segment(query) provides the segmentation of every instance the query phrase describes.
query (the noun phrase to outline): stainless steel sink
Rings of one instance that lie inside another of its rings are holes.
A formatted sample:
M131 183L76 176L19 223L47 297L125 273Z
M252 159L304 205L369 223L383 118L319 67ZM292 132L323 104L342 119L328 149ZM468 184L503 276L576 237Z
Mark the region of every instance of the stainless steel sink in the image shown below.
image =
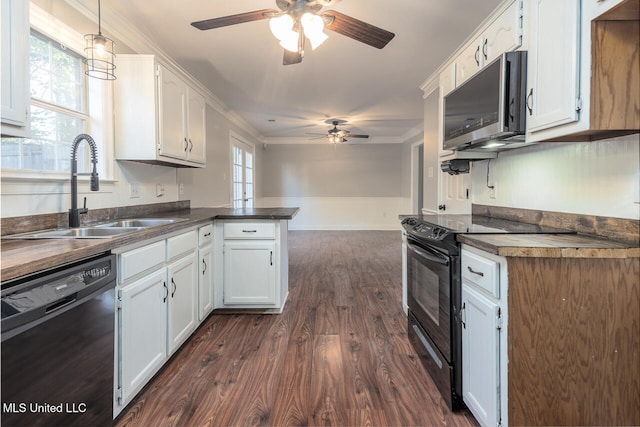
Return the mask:
M3 236L3 239L63 239L67 238L80 239L101 239L110 238L128 233L146 229L143 227L82 227L77 228L54 230L49 230L25 233L6 236Z
M106 228L129 227L139 227L146 228L170 224L177 222L183 221L186 219L178 218L162 218L158 219L123 219L95 226L98 228Z

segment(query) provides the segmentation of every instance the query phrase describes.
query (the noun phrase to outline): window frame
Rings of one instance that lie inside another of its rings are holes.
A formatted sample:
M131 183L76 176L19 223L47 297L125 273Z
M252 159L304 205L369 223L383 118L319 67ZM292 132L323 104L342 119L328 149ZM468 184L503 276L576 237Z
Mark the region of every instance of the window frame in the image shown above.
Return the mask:
M85 76L85 91L84 98L86 118L86 125L85 132L91 135L98 144L98 170L101 181L114 182L114 144L113 115L109 113L113 110L113 85L111 81L99 80ZM66 24L32 3L29 8L30 20L30 28L56 42L61 44L84 59L84 35L78 32ZM69 181L69 171L58 171L2 168L0 172L3 181L21 181L46 182ZM29 97L29 106L34 105L40 106L42 101ZM79 180L89 180L85 177L79 177Z

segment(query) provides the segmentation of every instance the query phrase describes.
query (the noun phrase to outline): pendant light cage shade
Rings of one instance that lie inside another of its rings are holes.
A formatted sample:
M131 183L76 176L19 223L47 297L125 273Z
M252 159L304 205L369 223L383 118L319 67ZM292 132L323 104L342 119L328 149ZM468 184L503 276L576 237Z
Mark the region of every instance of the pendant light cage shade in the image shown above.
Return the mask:
M112 40L102 35L101 30L101 13L100 0L98 0L98 34L89 34L85 35L85 59L86 69L85 73L89 76L103 80L115 80L115 52L114 48L115 44Z
M85 72L88 76L104 80L115 80L115 56L114 49L115 43L110 39L105 37L100 34L87 34L85 37L85 56L86 70Z

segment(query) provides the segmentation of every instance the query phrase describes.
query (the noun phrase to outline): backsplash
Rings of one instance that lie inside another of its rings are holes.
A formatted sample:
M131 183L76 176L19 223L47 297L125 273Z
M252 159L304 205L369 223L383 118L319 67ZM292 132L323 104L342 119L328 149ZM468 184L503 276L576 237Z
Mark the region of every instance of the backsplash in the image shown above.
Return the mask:
M640 219L640 168L639 135L635 134L602 141L579 143L543 143L529 147L500 153L497 159L474 162L471 171L472 187L472 199L474 204L560 212L618 218ZM495 185L495 198L491 197L488 185Z
M111 220L130 217L157 214L190 208L190 200L182 201L141 205L127 206L89 210L87 214L81 216L81 224L84 225L94 223L106 222ZM0 235L7 235L39 230L62 228L68 227L68 212L57 213L0 218Z

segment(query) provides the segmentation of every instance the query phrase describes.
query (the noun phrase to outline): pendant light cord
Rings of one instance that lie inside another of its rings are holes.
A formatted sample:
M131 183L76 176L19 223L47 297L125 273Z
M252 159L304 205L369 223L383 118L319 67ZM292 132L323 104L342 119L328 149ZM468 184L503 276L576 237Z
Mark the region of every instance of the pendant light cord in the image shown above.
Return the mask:
M99 24L98 34L101 35L101 11L100 0L98 0L98 26Z

